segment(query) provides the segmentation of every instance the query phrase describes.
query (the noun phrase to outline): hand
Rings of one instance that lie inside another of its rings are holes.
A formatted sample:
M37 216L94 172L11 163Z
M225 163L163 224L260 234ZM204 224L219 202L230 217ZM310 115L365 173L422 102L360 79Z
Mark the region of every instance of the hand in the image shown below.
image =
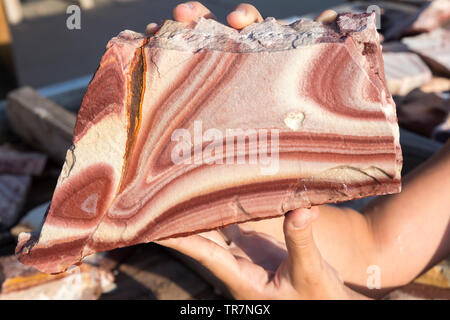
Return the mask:
M202 17L206 19L216 19L215 15L208 9L198 1L191 1L189 2L183 3L176 6L173 11L174 20L181 22L193 22ZM263 18L259 11L251 4L241 3L227 17L227 21L232 28L241 29L255 22L259 22L263 21ZM325 10L317 16L316 21L320 21L324 23L333 23L337 16L336 12L332 10ZM146 35L153 35L162 27L156 23L149 23L146 28Z
M218 231L213 231L187 237L170 239L157 242L183 253L197 260L212 271L215 275L225 283L235 298L257 299L272 298L285 299L313 299L320 298L343 299L357 296L345 286L335 270L323 260L315 244L312 234L312 221L317 218L319 209L315 208L295 210L287 215L284 224L286 244L279 242L267 235L234 225ZM226 17L230 26L237 29L241 29L255 22L260 22L264 19L254 6L247 4L240 4ZM174 20L182 22L192 22L201 18L213 19L216 17L204 6L198 2L189 2L178 5L173 12ZM332 23L338 15L333 10L325 10L316 19L325 23ZM150 35L155 33L159 30L160 26L152 22L146 29L146 33ZM223 238L224 234L228 241Z
M187 22L187 23L196 21L202 17L206 19L215 19L215 16L203 5L200 2L194 1L183 3L176 6L173 11L174 20L181 22ZM241 29L255 22L260 22L264 20L258 10L253 6L249 4L241 3L227 16L227 20L230 26L236 29ZM161 26L155 23L150 23L146 28L146 33L149 35L156 33Z
M379 198L363 210L364 214L348 209L344 210L334 207L322 207L321 219L315 223L316 240L312 235L310 221L298 230L290 227L289 221L300 219L306 209L296 210L286 215L284 223L284 234L287 246L264 234L236 226L192 236L161 241L159 243L174 248L201 262L229 287L232 294L239 298L366 298L346 288L335 270L323 258L316 245L315 239L326 258L345 278L346 282L370 296L381 297L389 290L407 283L449 254L449 198L442 197L442 190L450 190L450 180L442 180L442 176L450 172L450 139L443 149L420 167L403 179L403 191L399 194ZM199 17L214 18L209 10L196 1L190 6L179 5L174 11L175 18L187 22L196 21ZM229 25L238 29L263 19L254 7L250 7L242 18L242 12L232 13L227 18ZM383 271L381 290L366 290L367 270L368 265L378 265ZM324 23L333 23L337 15L335 11L326 10L315 19ZM160 29L157 24L150 24L147 30L151 34ZM222 233L227 236L228 242L224 240ZM418 232L427 236L418 237Z
M287 213L284 222L284 231L286 246L267 235L242 228L236 225L222 229L225 239L219 231L212 231L195 235L158 241L159 244L169 247L185 254L200 262L220 279L229 289L231 294L238 299L338 299L365 298L346 287L337 273L322 257L315 243L313 236L312 224L319 214L319 207L314 207L310 209L298 209Z

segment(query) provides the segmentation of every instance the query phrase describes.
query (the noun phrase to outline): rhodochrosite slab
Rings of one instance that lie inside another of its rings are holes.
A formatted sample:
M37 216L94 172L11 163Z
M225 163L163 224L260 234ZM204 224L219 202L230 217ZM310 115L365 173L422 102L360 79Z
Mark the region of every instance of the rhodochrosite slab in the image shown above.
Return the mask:
M22 233L16 251L21 261L46 272L60 272L94 252L217 228L234 223L277 216L296 208L400 191L401 152L394 103L386 87L380 48L373 15L341 14L333 27L316 22L302 21L285 27L272 19L251 26L239 32L211 20L200 20L197 24L188 26L172 21L167 21L157 35L149 38L126 30L111 40L83 101L76 124L73 148L69 151L39 238ZM179 132L192 138L188 156L181 162L173 160L174 150L180 151ZM226 154L227 140L238 141L243 138L243 147L236 143ZM243 130L232 135L230 129Z

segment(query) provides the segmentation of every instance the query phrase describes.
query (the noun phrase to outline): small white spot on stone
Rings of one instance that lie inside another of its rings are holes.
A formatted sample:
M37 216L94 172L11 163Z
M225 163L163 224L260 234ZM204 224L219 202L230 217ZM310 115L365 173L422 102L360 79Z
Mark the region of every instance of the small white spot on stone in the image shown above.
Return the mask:
M98 196L98 194L93 194L86 198L86 200L82 203L81 208L82 210L86 212L91 214L95 214L97 210Z
M299 111L295 111L288 114L284 120L284 122L288 128L289 126L289 128L294 131L298 131L300 129L305 118L305 116L303 112Z

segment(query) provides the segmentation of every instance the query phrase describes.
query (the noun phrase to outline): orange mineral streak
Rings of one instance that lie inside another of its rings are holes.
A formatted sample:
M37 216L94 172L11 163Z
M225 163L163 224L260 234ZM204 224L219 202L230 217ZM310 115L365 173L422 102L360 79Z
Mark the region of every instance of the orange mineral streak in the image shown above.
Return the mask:
M143 97L145 92L146 72L147 68L145 56L144 47L150 38L146 38L142 46L136 50L136 52L132 62L132 66L127 85L128 94L127 103L127 113L129 120L127 129L128 133L126 149L124 156L124 163L122 170L121 178L116 192L119 193L123 190L123 181L127 177L129 161L130 163L131 154L135 147L139 130L141 126ZM139 102L137 110L134 110L133 106L134 102L133 100L139 98ZM138 92L135 92L136 88L132 87L138 85ZM135 97L137 93L139 96Z
M37 286L64 278L73 274L73 272L64 272L57 274L47 274L36 271L30 274L19 276L9 279L5 280L1 288L1 292L4 294L24 290L33 287ZM88 265L82 264L79 267L79 272L89 272L90 268Z

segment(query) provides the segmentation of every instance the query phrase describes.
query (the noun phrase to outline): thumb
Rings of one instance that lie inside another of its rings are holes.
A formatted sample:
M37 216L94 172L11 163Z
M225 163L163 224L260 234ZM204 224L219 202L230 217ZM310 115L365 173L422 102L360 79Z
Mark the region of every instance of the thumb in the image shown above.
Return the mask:
M287 250L288 250L288 268L294 287L298 288L313 284L322 275L323 263L321 255L314 241L312 229L312 222L317 219L319 212L319 207L313 207L310 209L303 208L294 210L286 214L284 222L284 232Z

